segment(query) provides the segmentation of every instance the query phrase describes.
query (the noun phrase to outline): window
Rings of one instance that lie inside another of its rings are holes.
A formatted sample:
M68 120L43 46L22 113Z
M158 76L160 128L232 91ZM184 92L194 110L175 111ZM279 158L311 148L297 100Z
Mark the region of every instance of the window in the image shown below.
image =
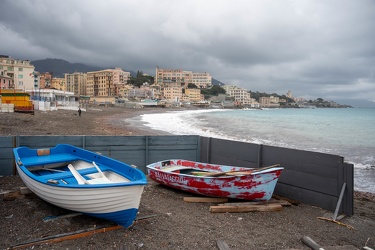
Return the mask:
M20 70L22 73L23 69L24 68L19 68L19 72Z
M23 79L23 75L21 74L19 74L18 77L19 79Z

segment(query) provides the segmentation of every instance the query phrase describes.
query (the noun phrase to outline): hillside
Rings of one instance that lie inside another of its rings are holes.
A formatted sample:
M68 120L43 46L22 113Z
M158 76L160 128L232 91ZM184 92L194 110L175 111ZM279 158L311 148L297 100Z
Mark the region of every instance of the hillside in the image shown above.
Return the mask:
M86 65L81 63L71 63L61 59L53 59L47 58L47 59L32 61L31 63L35 66L35 70L42 73L48 72L52 72L54 78L55 77L64 77L64 74L67 73L81 72L86 73L86 72L95 71L103 69L99 67Z

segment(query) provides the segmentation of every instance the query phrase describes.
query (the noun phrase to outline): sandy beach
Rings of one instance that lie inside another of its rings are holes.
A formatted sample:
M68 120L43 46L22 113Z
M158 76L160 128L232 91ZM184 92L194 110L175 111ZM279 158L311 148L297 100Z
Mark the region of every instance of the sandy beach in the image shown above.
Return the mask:
M333 213L329 211L297 202L276 212L222 213L210 213L209 208L213 203L188 203L183 201L183 197L189 197L193 195L162 186L150 180L143 193L137 222L130 229L121 228L110 230L113 226L110 222L82 215L45 221L47 217L65 215L73 213L44 202L33 194L21 194L18 189L25 186L18 176L0 177L0 214L2 229L0 235L0 249L218 249L218 241L225 242L230 249L310 249L300 240L304 236L308 236L326 249L361 249L365 246L375 249L375 194L355 192L354 215L350 217L345 217L337 223L319 219L318 217L331 218ZM131 109L104 107L90 108L79 116L77 111L63 110L44 112L35 112L35 114L0 113L0 136L21 135L159 135L158 131L153 131L141 126L135 127L126 120L147 113L167 112L171 110L159 108ZM67 239L62 236L75 232L82 232ZM84 237L78 238L83 231L87 232ZM40 242L51 238L57 239L44 242ZM99 230L104 227L105 233ZM93 229L98 230L87 234Z

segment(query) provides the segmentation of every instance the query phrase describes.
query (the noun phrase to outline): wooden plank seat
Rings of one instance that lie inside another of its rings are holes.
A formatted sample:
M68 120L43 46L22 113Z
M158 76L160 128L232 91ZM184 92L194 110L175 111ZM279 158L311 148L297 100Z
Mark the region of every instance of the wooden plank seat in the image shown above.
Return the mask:
M87 179L82 176L76 169L73 165L69 164L68 167L71 172L77 181L79 185L90 184L101 184L114 183L108 179L97 165L96 165L94 161L93 164L98 173L99 173L101 177L91 179Z
M45 180L52 179L57 179L55 180L69 178L74 177L71 171L67 171L63 172L49 174L41 175L39 176ZM77 170L75 171L78 171L80 175L84 175L93 174L98 172L96 168L94 167L90 167L92 168L88 168Z

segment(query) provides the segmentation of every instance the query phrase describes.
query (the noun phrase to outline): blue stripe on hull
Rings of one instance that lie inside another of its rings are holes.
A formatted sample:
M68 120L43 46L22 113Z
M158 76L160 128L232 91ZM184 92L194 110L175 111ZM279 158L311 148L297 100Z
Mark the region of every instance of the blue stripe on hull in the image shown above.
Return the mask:
M138 210L139 209L133 208L131 209L129 209L121 211L109 213L98 214L88 213L84 213L87 215L107 220L112 221L126 228L127 228L132 225L136 217Z

